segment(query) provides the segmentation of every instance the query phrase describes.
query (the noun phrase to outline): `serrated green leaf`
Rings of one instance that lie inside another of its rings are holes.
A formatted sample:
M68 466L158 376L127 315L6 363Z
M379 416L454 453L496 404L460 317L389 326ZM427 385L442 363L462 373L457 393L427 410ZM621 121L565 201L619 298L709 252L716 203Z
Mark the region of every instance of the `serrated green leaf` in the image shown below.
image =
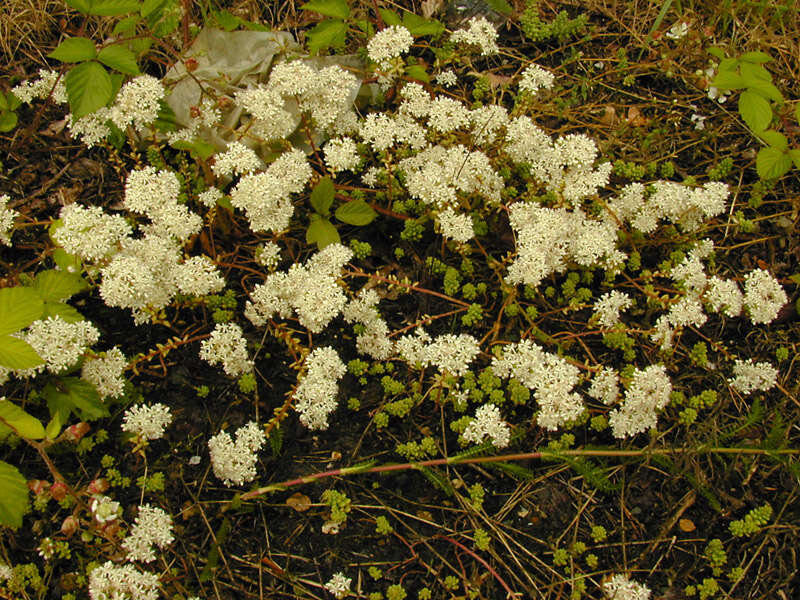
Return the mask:
M60 433L62 429L64 421L62 419L62 415L57 412L53 415L45 429L45 434L48 440L52 440L56 439Z
M3 492L0 496L0 524L16 529L22 526L22 520L29 508L27 482L17 468L3 461L0 461L0 488Z
M788 147L788 141L786 137L778 131L772 130L766 130L758 133L758 136L769 145L781 151L785 151Z
M14 129L18 122L18 115L14 112L3 112L0 116L0 132L8 132Z
M125 18L119 21L115 26L112 33L117 36L125 34L131 32L140 21L141 19L140 15L136 14Z
M336 229L328 219L320 218L316 215L318 218L312 220L306 232L306 242L310 244L316 243L319 249L331 244L340 242L340 238Z
M718 67L718 72L728 71L726 72L734 71L738 67L740 63L738 58L727 57L722 59Z
M387 26L397 26L402 25L402 20L400 16L396 13L388 9L380 8L379 7L378 11L382 18L384 22Z
M759 177L765 180L778 179L787 173L792 168L792 159L787 153L776 148L769 146L760 149L756 158L756 167Z
M444 32L445 28L441 22L435 19L426 19L408 11L403 12L403 25L412 35L416 37L429 35L435 37Z
M422 66L418 65L410 65L406 67L406 73L410 78L425 82L429 82L430 78L428 74Z
M504 0L485 0L488 7L498 13L508 16L513 13L513 7Z
M42 396L46 399L51 415L58 412L67 418L70 413L75 413L82 421L92 421L109 415L108 409L102 402L96 389L92 384L77 377L61 377L53 383L47 384L42 392Z
M709 53L709 54L720 60L724 59L725 57L724 51L719 48L715 47L710 47L705 50Z
M6 426L10 427L20 437L33 440L38 440L45 437L45 431L44 427L40 421L15 404L7 400L0 400L0 417Z
M40 365L44 362L31 345L23 340L7 335L2 335L0 338L0 366L10 369L26 369L35 367Z
M133 75L138 75L140 72L134 53L122 45L116 44L104 48L99 52L97 57L99 61L105 65L122 73Z
M56 248L53 253L52 257L56 265L61 269L65 271L79 273L81 269L81 262L78 256L70 254L61 248ZM51 240L52 238L52 228L50 232Z
M766 129L772 120L773 116L772 110L768 101L759 95L749 91L745 91L740 94L738 102L739 113L744 121L751 130L757 133Z
M770 62L774 59L767 54L763 52L757 51L748 52L740 56L739 59L744 62L751 63L765 63Z
M79 274L58 270L52 269L38 273L35 278L32 287L41 297L45 302L61 302L84 290L88 287L86 283Z
M203 160L206 160L216 153L216 147L209 143L199 139L191 142L185 141L176 142L173 146L173 148L186 150L196 155Z
M784 103L784 99L778 88L773 85L770 81L766 81L759 79L750 79L745 83L748 90L759 94L768 99L780 104Z
M91 7L89 9L89 14L104 16L119 16L140 10L141 1L137 0L93 0Z
M219 10L212 13L214 19L221 29L228 32L235 30L241 25L242 20L238 17L226 10Z
M26 327L41 317L43 310L43 301L37 292L30 288L16 286L18 287L4 288L0 289L0 334L6 334L18 331Z
M300 7L301 10L313 11L328 17L339 19L347 19L350 14L350 9L346 0L311 0Z
M140 15L146 18L158 11L163 10L168 0L144 0L140 8Z
M800 169L800 149L794 148L788 151L789 158L791 158L795 166L795 168Z
M310 199L311 204L317 213L323 216L328 216L330 208L334 200L335 194L335 188L332 179L327 176L320 179L311 192Z
M335 48L344 46L346 39L347 25L344 21L336 20L326 20L319 23L313 28L306 32L308 50L316 54L323 50L330 48Z
M731 71L724 71L720 70L720 71L711 83L710 86L723 90L732 90L744 88L746 85L744 78L738 73Z
M96 57L97 53L95 45L93 41L87 38L79 37L72 37L66 39L57 46L47 57L68 63L75 63L90 60Z
M356 199L342 205L336 210L335 215L338 220L351 225L362 226L369 224L377 217L377 213L362 199Z
M145 0L140 10L140 14L147 19L148 26L151 30L154 36L159 38L168 35L177 29L182 14L179 0Z
M89 11L91 7L92 0L65 0L66 4L76 10L85 14L89 14Z
M65 83L71 111L74 119L78 119L93 112L101 107L106 105L112 97L112 83L111 78L103 66L96 62L87 62L79 65L70 70L65 79Z
M743 63L740 68L740 72L747 82L754 81L763 81L772 82L772 75L763 67L757 64Z
M11 92L8 92L6 95L8 106L8 110L14 111L21 106L21 100L15 95Z

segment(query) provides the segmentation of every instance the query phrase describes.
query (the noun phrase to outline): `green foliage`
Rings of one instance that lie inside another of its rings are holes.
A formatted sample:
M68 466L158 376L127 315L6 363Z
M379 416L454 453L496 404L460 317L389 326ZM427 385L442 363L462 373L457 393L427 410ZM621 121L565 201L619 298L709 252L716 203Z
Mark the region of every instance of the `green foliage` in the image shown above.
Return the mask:
M329 489L324 491L321 498L323 502L330 508L331 517L331 521L341 524L345 522L348 514L351 510L351 501L344 493L333 489Z
M582 14L572 20L566 11L560 11L552 22L546 22L541 19L539 13L540 0L528 0L526 8L520 16L520 27L527 38L534 42L541 42L556 38L559 42L563 42L568 38L580 33L584 30L588 21L587 15Z
M401 584L392 584L387 590L386 594L387 600L404 600L408 594Z
M473 540L476 548L480 550L484 551L488 550L491 542L491 538L488 532L480 528L476 528L473 535Z
M387 535L393 532L393 528L385 516L381 515L376 518L376 533L380 535Z
M377 216L376 211L362 199L354 199L338 207L335 213L336 218L341 221L348 224L358 226L365 226L372 222Z
M772 515L772 508L767 502L763 505L755 508L748 512L744 519L732 521L729 525L729 529L732 535L736 537L742 537L754 534L767 525Z
M0 524L16 529L22 526L22 518L29 511L28 492L27 482L17 468L3 461L0 461L0 488L3 492L0 496Z
M65 83L70 109L75 120L92 113L104 106L111 100L113 87L110 75L102 65L96 62L84 62L70 70L65 79Z

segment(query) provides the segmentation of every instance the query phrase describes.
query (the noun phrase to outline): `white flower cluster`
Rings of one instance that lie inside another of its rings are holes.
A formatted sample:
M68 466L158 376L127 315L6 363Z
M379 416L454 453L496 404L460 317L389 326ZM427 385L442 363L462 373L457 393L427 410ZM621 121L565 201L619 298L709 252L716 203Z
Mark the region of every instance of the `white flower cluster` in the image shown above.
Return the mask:
M475 236L472 218L466 214L459 214L449 207L438 214L438 222L440 230L445 239L450 239L460 243L465 243Z
M612 410L609 416L609 421L613 434L617 438L625 438L655 427L657 422L657 410L662 410L669 402L672 387L664 365L651 365L642 370L636 369L624 397L624 402L620 408Z
M7 207L11 199L8 195L0 195L0 243L11 247L11 236L14 224L14 221L19 214L18 212Z
M28 343L44 361L44 364L37 367L18 371L19 375L26 376L42 372L45 368L52 373L58 373L75 364L89 347L97 342L100 337L100 331L87 321L80 321L70 324L59 316L55 316L34 321L22 335L22 339Z
M130 125L138 129L142 128L152 123L157 118L165 92L160 80L148 75L141 75L124 84L117 94L114 104L110 107L102 107L92 113L75 120L72 115L68 115L68 126L73 136L80 136L82 141L87 147L91 148L109 135L111 131L106 123L110 120L117 127L123 130Z
M626 257L616 248L617 230L612 224L587 217L580 209L549 208L526 202L517 202L510 206L509 221L517 236L517 257L507 270L506 281L511 284L523 283L536 287L548 275L564 271L571 260L586 267L599 264L607 268L617 268Z
M503 421L498 407L493 404L485 404L477 409L473 420L467 426L462 435L465 440L480 444L487 436L495 447L499 449L507 447L510 441L510 429L507 423Z
M595 374L590 387L587 393L591 397L602 402L608 406L616 402L619 394L619 377L617 372L613 369L609 367L603 367L602 370Z
M124 414L121 429L126 432L134 434L144 440L154 440L162 438L165 432L166 427L172 423L173 417L169 408L165 404L157 403L150 406L144 405L135 405L126 410Z
M555 80L554 75L536 64L530 64L522 73L518 84L520 90L529 92L534 95L542 89L548 90L552 88Z
M737 283L733 280L728 280L713 276L708 279L708 288L702 297L714 312L722 312L730 317L735 317L740 315L742 311L744 302L744 297Z
M325 589L335 596L336 599L341 599L348 595L350 591L350 587L352 579L347 577L341 572L337 572L332 577L325 585Z
M208 339L201 341L200 358L214 365L221 363L226 374L231 377L237 377L243 374L254 372L254 362L248 358L247 343L241 327L234 323L218 323Z
M302 378L295 392L295 408L300 414L300 422L311 430L328 429L328 417L335 409L337 405L336 398L338 394L338 381L346 371L346 367L332 347L318 347L308 355L305 362L306 374Z
M438 74L435 79L437 83L447 88L456 85L458 79L455 73L450 69L448 69Z
M579 370L561 357L544 351L530 340L524 340L504 347L502 357L494 357L491 364L492 372L497 376L503 378L513 377L533 392L540 409L537 418L537 424L549 430L555 430L561 425L580 416L584 409L584 405L580 395L572 390L578 382Z
M334 318L338 315L347 302L347 298L336 280L343 267L353 256L352 250L338 243L328 245L304 264L294 263L287 272L279 271L268 275L265 281L255 287L245 309L245 316L256 326L264 325L276 312L283 318L289 318L295 311L301 324L314 333L318 333Z
M657 228L662 218L681 226L688 231L695 231L703 221L718 215L725 211L729 190L725 184L717 182L709 182L699 188L694 188L674 182L666 181L657 181L652 184L652 193L647 197L645 186L639 183L633 183L624 187L617 196L608 201L609 218L615 218L621 221L628 221L635 228L644 233L651 233Z
M376 360L386 360L393 354L394 348L392 342L388 337L389 331L387 324L380 316L377 307L380 299L376 289L362 289L356 297L349 301L342 311L342 315L347 323L358 323L364 326L364 332L356 336L356 347L359 352L368 355Z
M213 186L197 195L197 199L200 204L208 208L214 208L223 196L222 192L217 188Z
M748 273L745 278L744 304L752 322L756 324L764 324L769 323L777 317L780 310L788 301L788 297L779 282L766 271L759 268Z
M398 168L406 174L406 188L411 196L441 209L458 205L457 191L467 195L473 193L479 194L490 202L499 202L504 183L502 178L494 171L486 154L479 151L471 151L462 145L457 145L447 148L437 145L426 149L414 156L401 160Z
M146 504L139 506L135 523L128 536L122 541L122 546L128 553L128 561L140 561L148 563L154 561L156 557L153 546L156 546L161 549L167 547L174 539L172 532L172 517L162 509Z
M152 222L154 228L151 232L163 236L171 236L183 242L202 229L202 218L178 202L180 193L180 183L176 175L171 171L161 170L149 166L144 168L130 172L127 179L123 204L129 211L147 216Z
M85 261L98 262L108 257L115 252L120 250L123 240L131 236L132 228L123 216L106 214L99 205L87 207L75 203L62 207L59 217L62 223L53 233L53 240L67 252L78 256Z
M242 175L259 169L264 165L254 150L237 141L233 141L229 143L225 152L215 155L212 170L217 177L231 177L233 174Z
M64 79L59 72L45 69L40 69L38 79L33 79L25 81L10 90L20 101L27 104L31 103L35 99L43 99L48 97L52 90L52 97L53 101L59 104L67 103L68 99Z
M250 132L266 141L287 137L294 131L300 121L300 113L308 113L318 128L325 130L336 129L337 123L345 122L347 113L352 112L351 104L360 86L358 79L337 65L332 65L318 70L310 61L295 60L278 63L273 67L267 84L241 91L236 94L236 100L254 119Z
M630 580L628 576L621 574L616 574L603 583L603 590L609 600L649 600L651 596L651 590L646 586L635 581Z
M737 359L734 364L733 371L735 377L729 380L731 386L743 394L749 394L755 391L767 391L776 385L777 380L778 370L767 362L754 363L752 359L744 361Z
M469 365L480 352L479 341L469 334L443 334L434 339L421 327L417 327L414 334L403 336L396 341L395 349L410 365L418 365L423 368L433 365L437 367L442 374L462 376L469 370Z
M95 568L90 572L88 589L90 600L155 600L159 599L158 578L154 573L138 571L133 565L129 564L119 566L110 561L108 561L102 565Z
M279 245L273 242L269 241L257 247L254 257L256 261L259 265L267 267L272 270L277 267L280 261L280 257L281 249Z
M329 170L335 174L341 171L348 170L353 171L358 166L360 159L357 150L356 142L351 137L342 137L329 140L323 147L325 163Z
M256 422L250 422L237 430L235 443L228 432L222 431L210 439L208 443L214 474L227 485L242 485L251 481L256 477L256 470L257 454L266 442L266 437L261 427Z
M81 378L95 386L102 400L108 397L117 398L123 394L125 381L123 374L127 366L127 359L117 346L105 352L103 357L86 359L82 366Z
M403 113L393 116L381 113L370 113L360 124L358 132L364 142L370 144L375 153L387 150L397 143L405 143L415 150L419 150L426 146L426 130L411 117Z
M175 131L171 131L166 134L168 143L173 146L179 142L193 142L203 128L211 129L216 127L222 119L222 115L216 101L204 95L200 99L199 104L191 107L188 122L182 124L184 126Z
M497 33L493 25L484 16L478 16L470 19L466 29L457 30L451 34L450 41L456 44L462 43L466 45L479 46L481 54L485 56L498 53L499 49L497 42Z
M595 315L601 327L608 328L615 327L620 321L620 311L625 310L631 307L633 303L632 299L625 293L617 290L613 290L602 295L595 303L594 307L595 311Z
M387 70L391 68L391 59L398 57L408 51L413 43L413 38L410 32L405 27L398 25L394 25L385 28L374 35L367 44L367 53L370 60L379 64L381 69Z
M270 231L279 232L287 228L294 211L290 196L301 192L311 177L312 171L303 152L297 148L282 154L262 172L245 175L230 193L232 206L245 211L253 232Z

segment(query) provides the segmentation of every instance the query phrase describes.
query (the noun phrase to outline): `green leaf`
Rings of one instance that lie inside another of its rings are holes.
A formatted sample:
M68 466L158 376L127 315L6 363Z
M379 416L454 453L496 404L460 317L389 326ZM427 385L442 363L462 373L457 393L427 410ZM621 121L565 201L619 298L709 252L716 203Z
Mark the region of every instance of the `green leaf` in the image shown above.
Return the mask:
M324 216L328 216L330 207L334 201L335 193L335 188L332 179L327 176L320 179L313 189L310 196L310 201L313 207L318 214Z
M379 8L378 11L382 18L384 22L387 26L397 26L402 25L402 20L398 14L390 10L382 8Z
M496 12L507 16L511 15L513 11L513 7L504 0L486 0L486 4L490 8Z
M57 438L60 433L62 429L63 425L62 415L58 412L52 416L52 417L45 429L45 434L48 440L53 440Z
M106 105L112 97L112 82L110 76L103 66L96 62L86 62L75 67L66 75L65 82L70 107L74 119L78 119L93 112L99 108Z
M6 96L8 105L8 110L14 111L21 106L21 100L15 95L11 92L8 92Z
M410 65L405 68L406 73L410 78L425 82L429 82L430 78L425 70L422 66L418 65Z
M316 243L319 249L331 244L340 242L340 238L336 229L328 219L321 218L317 215L312 215L312 220L306 232L306 243Z
M749 81L763 81L772 82L772 75L763 67L757 64L743 63L740 68L740 72L745 79L749 86Z
M184 141L178 141L171 145L174 149L185 150L195 154L202 159L206 160L212 156L218 150L211 144L202 140L196 140L192 142Z
M368 224L376 218L377 214L363 199L356 199L340 206L335 213L336 218L343 222L353 225L359 226L363 226Z
M766 129L772 120L773 116L772 110L768 101L759 95L749 91L741 92L738 102L739 113L744 121L751 130L757 133Z
M65 39L47 56L62 62L73 63L82 62L93 59L97 54L96 48L94 42L88 38L78 37L73 37Z
M168 0L144 0L140 8L140 15L145 18L159 11L163 10Z
M781 151L785 151L788 147L788 141L786 137L778 131L772 130L766 130L758 133L758 136L769 145Z
M344 21L336 20L326 20L319 23L313 28L306 32L308 50L317 55L322 49L335 48L344 46L346 39L347 25Z
M727 90L740 89L746 87L746 83L743 77L739 74L732 71L721 71L720 71L711 83L710 86L723 90Z
M229 32L238 28L241 24L242 20L238 17L226 10L219 10L212 13L214 19L222 30Z
M0 93L0 111L5 111L9 110L9 106L8 101L6 95L1 92ZM9 93L9 97L13 96L11 95L13 94Z
M119 16L140 10L141 2L138 0L94 0L88 12L90 14L102 16Z
M796 168L800 170L800 149L794 148L788 151L789 156L792 160Z
M350 14L350 9L346 0L311 0L300 7L301 10L313 11L328 17L340 19L347 19Z
M4 288L0 289L0 334L6 334L18 331L26 327L41 317L43 310L43 301L37 292L30 288L16 286L18 287Z
M125 18L119 21L115 26L112 33L117 36L129 33L135 28L136 24L140 23L141 17L137 14Z
M138 75L140 71L136 61L136 57L133 52L121 45L118 44L105 47L99 53L97 57L99 61L105 65L122 73L133 75Z
M722 59L718 67L718 72L731 72L735 70L739 66L740 62L737 58L727 57Z
M157 130L164 133L178 130L177 120L176 116L170 105L163 100L159 100L159 110L156 119L153 123L153 127Z
M14 112L5 112L0 115L0 132L8 132L14 129L18 122L18 115Z
M722 49L715 47L710 47L705 50L709 53L709 54L716 58L720 60L724 59L725 57L724 51Z
M71 297L75 294L87 289L87 285L80 275L73 273L52 269L38 273L34 280L32 288L37 291L43 300L49 302L60 302Z
M760 149L756 158L756 166L759 177L765 180L778 179L787 173L792 168L792 158L785 152L773 147L769 146Z
M35 367L40 365L44 362L31 345L23 340L7 335L2 335L0 338L0 366L10 369L26 369Z
M76 10L85 14L88 14L92 4L92 0L65 0L66 4Z
M0 496L0 524L16 529L22 526L22 519L29 509L27 482L17 468L3 461L0 461L0 488L4 491Z
M90 421L109 416L108 408L103 404L95 387L90 383L75 377L61 377L54 382L46 385L42 392L42 396L46 399L51 415L58 413L62 414L66 419L71 412L75 412L80 420Z
M71 271L77 273L81 271L81 262L79 257L68 253L62 248L56 248L52 255L53 260L59 268L65 271ZM52 228L50 234L52 240Z
M416 37L429 35L435 37L444 32L445 28L441 22L435 19L426 19L408 11L403 12L403 25L412 35Z
M765 63L770 62L774 59L767 54L763 52L757 51L748 52L740 56L739 60L749 63Z
M145 0L140 10L140 14L147 19L148 26L156 37L163 37L175 31L178 26L182 12L179 4L179 0Z
M42 318L53 317L59 317L67 323L74 323L86 320L80 312L72 306L64 303L46 302L45 304L44 313Z
M784 103L784 98L778 89L770 81L766 81L759 79L747 80L746 86L749 91L755 92L763 96L768 99L780 104Z
M45 438L45 429L41 422L37 419L12 402L5 400L0 400L0 417L8 427L12 428L19 437L34 440Z

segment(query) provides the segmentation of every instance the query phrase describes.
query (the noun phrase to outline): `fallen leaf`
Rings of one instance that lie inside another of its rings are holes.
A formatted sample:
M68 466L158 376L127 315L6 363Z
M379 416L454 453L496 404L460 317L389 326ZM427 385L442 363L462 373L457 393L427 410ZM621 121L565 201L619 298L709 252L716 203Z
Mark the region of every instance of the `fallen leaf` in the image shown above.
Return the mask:
M695 531L696 527L693 521L687 518L680 519L678 524L680 529L685 532L690 532Z
M301 493L297 492L289 497L286 501L287 506L298 512L304 512L308 510L311 506L311 501L309 497Z
M604 110L603 115L598 119L601 123L607 126L614 126L618 119L615 108L611 105L607 105Z
M443 5L443 0L424 0L421 4L420 9L421 7L422 16L427 19L432 17L435 14L439 12Z
M513 82L513 78L508 76L495 74L490 72L486 74L486 76L490 84L491 89L493 90L500 86L507 85Z
M644 117L638 107L633 106L628 109L626 121L627 119L628 123L635 127L643 126L647 125L651 120L645 117Z

